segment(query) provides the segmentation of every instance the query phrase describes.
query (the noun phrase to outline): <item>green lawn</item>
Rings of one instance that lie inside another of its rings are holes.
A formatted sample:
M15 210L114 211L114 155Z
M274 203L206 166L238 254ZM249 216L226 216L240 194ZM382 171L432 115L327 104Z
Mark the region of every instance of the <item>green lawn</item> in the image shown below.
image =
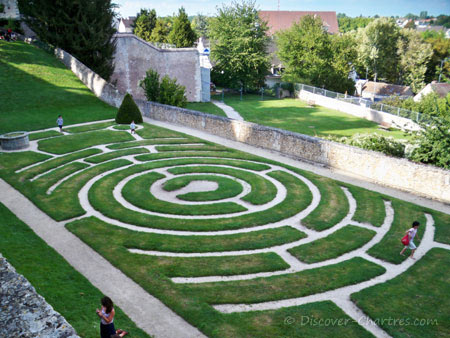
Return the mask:
M212 103L210 102L189 102L186 108L192 110L200 111L202 112L220 116L227 117L223 110Z
M374 231L352 225L348 225L343 228L325 237L309 243L298 246L288 250L292 255L296 257L301 261L308 263L314 263L338 257L348 252L356 249L362 246L372 239L372 237L376 234Z
M450 322L448 317L450 306L449 288L450 282L450 275L448 269L450 265L450 251L436 248L431 250L419 261L401 275L385 283L373 286L351 295L351 299L381 327L394 337L450 337Z
M402 139L406 138L402 131L394 129L387 131L380 129L376 123L334 110L319 106L311 107L305 102L295 99L286 98L281 100L270 98L266 98L262 102L260 95L256 95L248 94L243 96L242 102L239 95L230 95L224 97L224 103L234 108L246 121L287 130L303 134L322 137L331 135L336 136L349 136L359 133L375 133ZM194 109L207 113L215 114L208 104L201 103L197 103ZM224 116L219 113L215 115Z
M31 230L27 225L22 222L0 202L0 246L2 255L13 265L17 272L25 276L41 296L72 325L80 336L86 338L95 338L99 336L99 319L95 313L95 309L104 295L60 256L55 250L50 247ZM123 328L130 332L130 337L149 337L141 330L116 306L116 315L115 319L116 327Z
M59 114L63 115L65 125L98 120L113 119L117 110L96 98L94 94L68 69L52 55L34 46L21 42L7 42L0 40L0 93L0 134L11 131L24 130L28 131L52 127L57 127L56 120Z

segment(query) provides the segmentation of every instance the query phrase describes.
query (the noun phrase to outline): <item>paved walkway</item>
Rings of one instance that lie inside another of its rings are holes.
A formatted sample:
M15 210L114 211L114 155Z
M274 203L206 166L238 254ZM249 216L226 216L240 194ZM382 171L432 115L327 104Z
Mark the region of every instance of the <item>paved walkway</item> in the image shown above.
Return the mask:
M202 333L192 326L157 299L148 293L83 242L64 227L64 222L56 222L40 210L25 197L4 181L0 179L0 201L49 245L67 260L73 267L87 278L93 285L112 298L117 305L143 330L154 337L205 337Z
M218 107L222 109L229 118L241 121L244 121L243 117L235 110L231 107L220 101L212 100L211 101L212 103Z

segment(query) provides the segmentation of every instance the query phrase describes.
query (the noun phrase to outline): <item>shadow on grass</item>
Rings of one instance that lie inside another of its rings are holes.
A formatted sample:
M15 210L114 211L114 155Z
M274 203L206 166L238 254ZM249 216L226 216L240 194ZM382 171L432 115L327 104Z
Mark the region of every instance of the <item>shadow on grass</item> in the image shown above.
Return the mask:
M56 58L42 50L24 43L12 43L0 42L0 51L2 55L0 62L0 112L0 133L18 130L34 130L56 126L56 119L59 114L63 114L65 125L70 124L114 118L115 109L97 99L71 71L67 69Z

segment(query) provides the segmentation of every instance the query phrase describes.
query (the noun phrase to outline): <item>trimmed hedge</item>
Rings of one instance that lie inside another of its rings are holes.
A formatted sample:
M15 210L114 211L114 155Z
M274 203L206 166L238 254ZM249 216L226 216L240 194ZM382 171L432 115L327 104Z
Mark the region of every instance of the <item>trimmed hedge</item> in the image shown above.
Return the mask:
M138 107L129 93L127 93L124 98L115 118L116 123L121 124L128 124L133 121L136 123L143 123L142 115Z

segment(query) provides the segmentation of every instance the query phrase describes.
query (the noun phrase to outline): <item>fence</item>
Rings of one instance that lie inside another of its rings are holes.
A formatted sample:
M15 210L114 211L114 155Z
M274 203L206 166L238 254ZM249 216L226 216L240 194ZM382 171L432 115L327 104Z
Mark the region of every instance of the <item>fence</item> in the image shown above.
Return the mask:
M421 113L408 110L398 107L396 107L381 103L377 102L373 102L370 100L345 94L335 92L303 84L296 83L295 86L295 90L298 91L304 90L315 94L339 100L368 108L390 114L411 119L412 121L419 122L423 121L423 116Z

